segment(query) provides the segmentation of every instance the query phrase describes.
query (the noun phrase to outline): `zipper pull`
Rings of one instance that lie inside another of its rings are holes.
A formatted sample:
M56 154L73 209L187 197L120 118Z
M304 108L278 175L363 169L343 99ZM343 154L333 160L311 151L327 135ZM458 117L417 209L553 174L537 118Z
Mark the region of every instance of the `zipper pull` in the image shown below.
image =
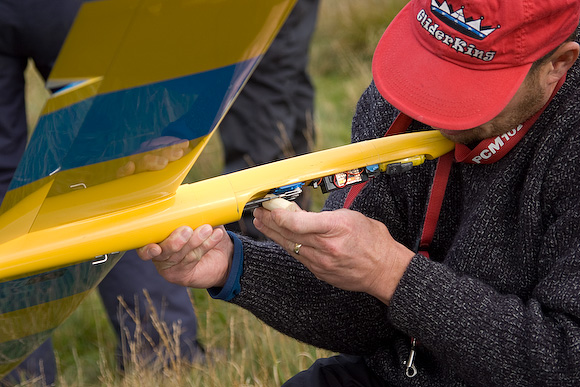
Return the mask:
M412 338L411 345L411 347L409 355L408 360L403 363L406 367L405 373L407 377L412 378L416 376L417 374L417 370L414 364L414 362L416 354L416 348L417 340L414 338Z

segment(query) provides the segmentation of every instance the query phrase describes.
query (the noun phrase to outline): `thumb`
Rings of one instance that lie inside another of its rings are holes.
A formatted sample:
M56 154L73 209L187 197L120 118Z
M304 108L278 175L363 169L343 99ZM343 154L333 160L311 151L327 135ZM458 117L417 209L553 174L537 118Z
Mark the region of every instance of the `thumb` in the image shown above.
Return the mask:
M301 211L300 207L294 202L289 201L285 199L276 197L270 200L263 202L262 205L266 210L272 211L275 209L283 209L292 212L297 212Z

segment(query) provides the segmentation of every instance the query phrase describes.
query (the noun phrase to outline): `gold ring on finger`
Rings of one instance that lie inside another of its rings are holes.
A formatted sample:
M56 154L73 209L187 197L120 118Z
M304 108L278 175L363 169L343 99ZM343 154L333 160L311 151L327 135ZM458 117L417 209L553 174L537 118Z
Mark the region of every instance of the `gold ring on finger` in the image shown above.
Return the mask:
M302 246L303 245L299 243L295 243L294 245L294 249L293 250L296 255L299 255L300 254L300 250Z

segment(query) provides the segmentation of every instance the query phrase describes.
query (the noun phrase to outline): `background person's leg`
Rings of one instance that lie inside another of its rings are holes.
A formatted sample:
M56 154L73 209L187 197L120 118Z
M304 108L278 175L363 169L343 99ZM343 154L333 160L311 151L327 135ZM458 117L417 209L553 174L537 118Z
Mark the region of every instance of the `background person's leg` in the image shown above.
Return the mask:
M33 382L37 385L43 385L50 386L55 384L57 368L51 339L48 339L21 363L0 381L0 386L14 386L24 382Z

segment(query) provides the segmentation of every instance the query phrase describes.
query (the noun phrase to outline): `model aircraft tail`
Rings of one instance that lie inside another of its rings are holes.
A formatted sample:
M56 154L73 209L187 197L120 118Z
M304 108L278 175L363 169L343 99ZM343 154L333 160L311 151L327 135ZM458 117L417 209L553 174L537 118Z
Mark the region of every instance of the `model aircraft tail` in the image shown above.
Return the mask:
M137 208L142 205L172 201L177 189L293 7L295 0L174 0L105 0L84 3L64 44L48 82L50 88L61 87L47 102L0 210L0 268L7 270L0 277L0 378L46 340L54 329L72 313L121 256L120 250L110 251L96 257L73 246L83 242L85 231L79 231L77 241L63 248L81 256L63 260L44 246L45 242L53 243L66 235L58 232L43 240L28 240L28 236L64 227L71 222L79 225L89 220ZM25 252L29 249L48 252L39 262L33 256L15 260L3 252Z

